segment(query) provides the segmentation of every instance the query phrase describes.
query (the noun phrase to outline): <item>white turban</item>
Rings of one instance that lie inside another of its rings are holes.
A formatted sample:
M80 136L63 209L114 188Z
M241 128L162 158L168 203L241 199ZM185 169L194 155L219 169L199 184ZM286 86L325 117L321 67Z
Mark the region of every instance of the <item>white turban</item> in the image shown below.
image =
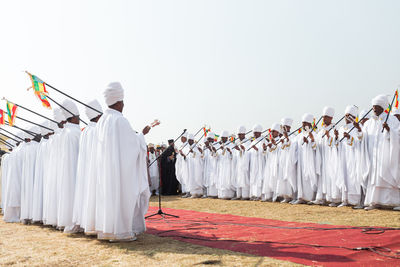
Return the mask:
M229 132L225 130L223 131L222 132L220 136L221 138L224 137L229 137Z
M188 140L194 140L194 135L192 134L188 134L188 138L187 136Z
M67 118L67 119L75 116L79 116L79 112L78 108L75 103L71 100L69 99L67 99L63 101L61 105L66 109L62 109L62 112L65 118Z
M49 121L45 121L40 124L40 125L45 127L47 127L46 128L41 127L40 128L40 134L43 136L49 133L50 132L51 132L50 130L46 129L47 128L51 128L49 127L49 123L48 123Z
M302 122L306 122L311 123L313 122L314 116L312 114L306 113L302 116Z
M117 102L122 101L124 98L124 90L119 82L113 82L109 84L103 94L104 94L106 104L108 105L106 106L110 106L116 103Z
M293 122L293 119L289 118L284 118L281 120L281 124L284 126L288 126L291 127Z
M348 105L350 106L347 106L345 110L345 114L349 114L353 116L353 117L357 117L358 113L358 109L357 107L353 105Z
M271 131L274 130L280 133L281 131L281 125L278 123L274 123L271 127Z
M213 132L209 132L207 135L207 138L210 138L215 139L215 134Z
M54 120L58 122L59 123L66 120L66 118L60 109L61 108L54 108L53 112L53 116Z
M154 144L150 143L148 144L148 148L154 148Z
M387 96L385 95L380 95L376 96L376 97L372 99L372 105L376 105L380 106L384 109L385 109L389 106L389 102Z
M95 118L100 115L98 112L90 108L86 107L85 106L85 110L86 116L87 116L89 120L91 120ZM102 112L102 108L101 105L97 99L90 101L86 103L88 106L92 107L97 110L101 112Z
M398 107L397 109L393 109L392 111L392 115L400 115L400 110Z
M246 132L246 127L244 126L240 126L238 129L238 134L245 134Z
M188 134L187 131L185 131L182 136L183 137L187 138Z
M367 119L371 118L371 113L369 113L368 112L368 110L365 110L365 109L361 111L360 114L360 121L367 113L369 114L364 118Z
M331 107L326 106L325 108L324 106L323 112L323 116L328 116L333 118L335 113L335 109Z
M263 130L263 127L261 125L257 124L253 126L253 133L256 132L260 132L260 134Z

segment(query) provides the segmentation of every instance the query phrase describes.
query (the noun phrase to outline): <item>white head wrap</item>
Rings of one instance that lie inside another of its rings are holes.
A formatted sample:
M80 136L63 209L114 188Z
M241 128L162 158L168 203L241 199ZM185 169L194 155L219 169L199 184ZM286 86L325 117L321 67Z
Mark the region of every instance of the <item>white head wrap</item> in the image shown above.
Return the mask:
M238 129L238 134L245 134L246 132L246 127L244 126L240 126Z
M220 136L221 138L224 137L229 137L229 132L225 130L223 131L222 132Z
M353 116L353 117L357 117L358 113L358 109L357 107L353 105L348 105L350 106L347 106L345 110L345 114L349 114Z
M86 107L85 106L85 110L86 116L87 116L89 120L91 120L95 118L100 115L98 112L90 108ZM86 103L88 106L92 107L97 110L101 112L102 112L102 108L101 105L98 100L94 99Z
M213 132L209 132L207 135L207 139L210 138L214 139L215 138L215 134Z
M326 106L325 108L324 106L323 113L322 115L324 116L328 116L333 118L335 113L335 109L331 107Z
M187 137L188 135L187 131L183 133L182 137L188 138Z
M53 111L53 116L54 120L58 122L59 123L66 120L66 118L60 109L61 108L54 108Z
M61 105L66 109L62 109L62 112L65 118L68 118L66 119L76 116L80 116L78 108L75 103L71 100L69 99L67 99L63 101ZM69 112L71 112L75 115L73 115Z
M188 134L188 138L187 136L188 140L194 140L194 135L192 134Z
M281 125L286 126L287 126L291 127L293 122L293 119L289 118L283 118L281 121Z
M124 98L124 90L119 82L113 82L109 84L103 94L104 94L106 104L108 105L106 106L110 106L116 103L117 102L122 101Z
M311 123L313 122L314 116L312 114L306 113L302 116L302 122L306 122Z
M150 143L148 144L148 148L154 148L154 144Z
M372 105L376 105L380 106L384 109L385 109L389 106L389 102L387 96L385 95L380 95L376 96L376 97L372 99Z
M274 123L271 127L271 131L274 130L280 133L281 131L281 125L278 123Z
M253 133L256 132L260 132L260 134L263 130L263 127L261 125L257 124L253 126Z

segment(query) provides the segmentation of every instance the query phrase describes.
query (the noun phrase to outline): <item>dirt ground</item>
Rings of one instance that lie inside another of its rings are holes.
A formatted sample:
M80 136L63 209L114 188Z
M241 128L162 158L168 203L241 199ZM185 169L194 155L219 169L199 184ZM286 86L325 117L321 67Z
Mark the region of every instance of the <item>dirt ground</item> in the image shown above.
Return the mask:
M135 243L113 244L82 235L68 235L48 227L33 225L12 224L6 223L0 217L0 266L8 266L12 265L23 266L31 265L42 266L75 266L79 265L114 266L118 265L127 266L222 266L296 266L296 264L264 257L259 257L245 254L199 246L146 234L141 235ZM400 213L391 211L379 210L370 211L356 210L349 208L335 208L303 205L295 206L288 204L255 202L247 201L232 201L208 199L183 199L179 197L163 197L163 207L220 213L266 218L290 221L324 223L340 225L368 226L381 226L400 227ZM154 206L158 204L157 199L153 197L150 205Z

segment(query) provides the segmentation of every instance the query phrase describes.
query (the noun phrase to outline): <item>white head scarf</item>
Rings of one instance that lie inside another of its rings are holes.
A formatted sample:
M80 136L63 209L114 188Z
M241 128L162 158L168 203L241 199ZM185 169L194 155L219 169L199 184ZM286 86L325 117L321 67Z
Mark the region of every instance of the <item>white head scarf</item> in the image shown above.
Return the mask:
M188 134L188 138L187 136L188 140L194 140L194 135L192 134Z
M350 106L347 106L345 110L345 114L349 114L353 116L353 117L357 117L358 113L358 109L357 107L353 105L348 105Z
M66 120L66 118L60 109L61 108L54 108L53 111L53 116L54 120L58 122L59 123Z
M281 125L286 126L287 126L291 127L293 122L293 119L289 118L283 118L281 121Z
M209 132L207 135L207 139L210 138L215 139L215 134L213 132Z
M263 127L261 125L257 124L253 126L253 133L256 132L260 132L260 134L263 130Z
M244 126L240 126L238 129L238 134L245 134L246 132L246 127Z
M323 112L323 116L328 116L333 118L335 113L335 109L331 107L326 106L325 108L324 106Z
M103 94L104 94L106 104L108 105L106 106L110 106L116 103L117 102L122 101L124 98L124 90L119 82L113 82L109 84Z
M89 120L91 120L95 118L100 115L98 112L90 108L86 107L85 108L85 112ZM102 108L101 105L98 100L94 99L86 103L88 106L92 107L97 110L101 112L102 112Z
M389 106L389 102L387 96L385 95L380 95L376 96L376 97L372 99L372 105L376 105L380 106L384 109L385 109Z
M69 99L67 99L63 101L61 105L66 109L62 109L62 112L65 118L68 118L66 119L76 116L80 116L78 108L75 103L71 100ZM71 112L75 115L73 115L69 112Z
M278 123L274 123L271 127L271 131L274 130L280 133L281 133L281 125Z
M225 130L223 131L222 132L220 136L221 138L224 137L229 137L229 132Z
M312 114L306 113L305 113L302 118L302 122L306 122L311 123L313 122L314 116Z

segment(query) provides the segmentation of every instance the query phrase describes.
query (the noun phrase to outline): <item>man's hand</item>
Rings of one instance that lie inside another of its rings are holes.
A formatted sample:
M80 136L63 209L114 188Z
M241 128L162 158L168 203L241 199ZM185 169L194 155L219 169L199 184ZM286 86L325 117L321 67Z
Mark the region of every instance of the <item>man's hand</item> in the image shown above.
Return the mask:
M244 152L246 150L244 146L242 145L240 145L241 148Z
M314 137L311 131L309 134L309 136L312 142L314 142Z
M350 137L349 133L345 132L343 134L345 138L349 139Z
M359 123L354 121L353 124L356 129L357 127L358 132L361 132L362 131L360 126Z
M232 154L231 150L228 148L226 148L227 151Z
M288 142L289 140L287 132L284 132L283 135Z
M203 151L199 146L198 149L200 152L201 153L203 153Z
M308 144L308 140L307 137L303 137L303 142L307 144Z
M339 138L339 133L336 128L335 130L334 128L334 133L336 140Z
M257 149L256 145L252 145L254 146L252 148L256 150L257 151L258 151L258 147Z
M329 140L330 136L330 131L327 130L326 129L325 134L328 138Z
M146 135L148 132L149 134L149 132L151 128L150 126L146 126L142 131L143 135Z
M386 122L384 123L383 124L383 129L385 129L389 132L390 132L390 128Z

